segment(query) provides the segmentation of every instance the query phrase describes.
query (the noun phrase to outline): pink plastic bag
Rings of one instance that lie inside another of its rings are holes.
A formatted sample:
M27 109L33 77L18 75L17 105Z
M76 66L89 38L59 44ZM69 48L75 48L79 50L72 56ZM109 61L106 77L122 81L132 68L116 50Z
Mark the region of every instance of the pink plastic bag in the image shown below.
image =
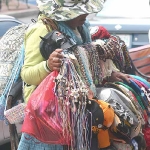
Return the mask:
M45 143L56 144L68 145L70 143L69 136L70 135L64 135L63 129L61 123L62 121L60 115L59 117L58 108L58 103L57 98L55 94L55 78L57 77L58 73L54 71L48 75L36 89L32 94L28 102L25 112L25 117L22 129L22 132L24 132L28 133L32 135L39 140Z

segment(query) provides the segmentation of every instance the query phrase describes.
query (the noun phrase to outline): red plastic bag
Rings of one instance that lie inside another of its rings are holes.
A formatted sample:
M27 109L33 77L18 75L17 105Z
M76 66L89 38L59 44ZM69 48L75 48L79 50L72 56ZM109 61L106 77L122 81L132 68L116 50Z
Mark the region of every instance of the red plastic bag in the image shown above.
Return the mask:
M150 150L150 127L148 126L146 126L143 130L144 137L146 142L147 147L146 150Z
M56 144L69 145L70 141L69 135L64 135L63 129L61 123L62 121L60 115L59 117L58 108L58 103L57 98L55 94L55 78L57 77L58 73L54 71L47 76L31 95L26 108L25 113L25 117L22 129L22 132L28 133L28 134L32 135L39 140L45 143Z

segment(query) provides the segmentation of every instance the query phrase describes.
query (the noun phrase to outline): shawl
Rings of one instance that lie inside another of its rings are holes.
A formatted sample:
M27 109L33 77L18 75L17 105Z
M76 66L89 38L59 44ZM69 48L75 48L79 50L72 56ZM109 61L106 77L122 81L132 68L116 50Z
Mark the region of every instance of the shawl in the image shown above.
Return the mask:
M73 40L77 42L76 43L77 45L86 44L91 42L91 38L90 33L88 27L89 25L87 21L82 25L82 26L78 28L79 33L80 32L83 42L82 44L82 42L76 35L72 30L72 29L67 26L64 22L58 22L57 21L60 32L64 33L70 36L70 38L71 36Z

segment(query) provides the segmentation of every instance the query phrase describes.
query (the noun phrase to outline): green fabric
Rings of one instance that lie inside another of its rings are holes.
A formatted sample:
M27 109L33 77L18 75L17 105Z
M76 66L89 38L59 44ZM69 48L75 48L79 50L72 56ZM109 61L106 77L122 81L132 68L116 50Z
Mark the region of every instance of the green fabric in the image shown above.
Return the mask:
M130 90L135 96L143 110L145 109L145 108L140 97L132 88L125 84L121 82L114 82L117 84L123 85L124 86Z
M90 24L89 23L87 19L84 24L80 27L78 27L78 31L80 32L82 39L82 40L79 38L78 37L71 28L67 26L65 22L57 21L57 23L59 27L59 31L66 34L72 38L76 43L78 45L82 45L83 43L86 44L91 42L92 41L89 29Z

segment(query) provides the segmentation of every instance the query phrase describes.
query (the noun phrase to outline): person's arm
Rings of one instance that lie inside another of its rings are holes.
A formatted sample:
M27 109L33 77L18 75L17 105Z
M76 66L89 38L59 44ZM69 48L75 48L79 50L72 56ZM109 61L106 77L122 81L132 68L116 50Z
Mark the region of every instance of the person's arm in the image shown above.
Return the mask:
M117 69L115 65L111 59L106 59L105 63L104 61L103 64L104 62L105 72L104 77L107 81L112 82L116 82L117 81L121 82L128 81L126 82L130 83L130 79L132 79L132 77L130 75L120 72L121 71Z
M39 45L41 40L40 36L44 36L47 34L47 30L45 26L42 22L40 22L30 27L25 36L25 57L24 64L21 71L21 76L25 83L29 84L30 85L36 85L40 84L40 83L49 73L46 69L46 62L42 56L40 52Z
M117 72L118 71L113 71L110 77L110 81L113 82L117 82L115 81L121 82L128 81L126 82L130 83L130 79L133 79L133 77L127 74L123 73L119 71Z

